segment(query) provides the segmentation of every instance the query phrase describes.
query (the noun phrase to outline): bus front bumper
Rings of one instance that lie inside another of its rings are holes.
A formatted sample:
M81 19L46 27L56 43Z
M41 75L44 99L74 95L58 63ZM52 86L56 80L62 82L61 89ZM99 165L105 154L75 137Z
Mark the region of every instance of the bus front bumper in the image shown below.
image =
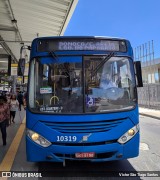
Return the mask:
M138 156L139 152L139 131L133 138L126 143L124 144L114 143L102 145L84 146L75 146L71 146L55 145L53 144L48 147L43 147L37 144L30 139L30 138L26 137L27 158L28 161L33 162L47 161L50 162L63 162L66 160L85 160L95 162L101 162L106 161L119 160L131 158ZM95 157L89 158L76 158L75 155L77 153L89 153L91 152L95 153Z

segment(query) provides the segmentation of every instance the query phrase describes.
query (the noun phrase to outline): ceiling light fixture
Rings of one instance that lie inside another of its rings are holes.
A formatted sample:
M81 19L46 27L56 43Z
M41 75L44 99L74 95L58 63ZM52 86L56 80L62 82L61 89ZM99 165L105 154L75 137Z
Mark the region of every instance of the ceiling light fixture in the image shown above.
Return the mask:
M12 19L11 22L13 23L17 23L17 20L16 19Z

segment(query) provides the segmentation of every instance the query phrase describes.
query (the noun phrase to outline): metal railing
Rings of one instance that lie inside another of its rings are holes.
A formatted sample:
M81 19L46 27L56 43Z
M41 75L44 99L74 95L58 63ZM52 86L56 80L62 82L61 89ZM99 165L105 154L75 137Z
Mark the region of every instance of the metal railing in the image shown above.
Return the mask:
M160 84L144 84L144 87L138 88L138 103L141 107L142 106L149 108L160 109Z

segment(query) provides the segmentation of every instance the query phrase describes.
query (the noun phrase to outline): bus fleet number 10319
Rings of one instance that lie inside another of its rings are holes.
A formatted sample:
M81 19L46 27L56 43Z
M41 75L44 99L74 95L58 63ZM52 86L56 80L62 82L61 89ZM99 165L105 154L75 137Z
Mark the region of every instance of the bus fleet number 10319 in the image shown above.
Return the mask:
M77 138L76 136L57 136L57 142L74 142L78 139Z

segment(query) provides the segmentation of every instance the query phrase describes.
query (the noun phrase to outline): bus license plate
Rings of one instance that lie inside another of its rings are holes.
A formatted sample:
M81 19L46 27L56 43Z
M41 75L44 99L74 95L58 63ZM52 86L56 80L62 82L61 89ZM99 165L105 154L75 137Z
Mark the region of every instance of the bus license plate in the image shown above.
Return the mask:
M75 157L78 158L94 158L95 157L95 153L93 152L87 152L83 153L75 153Z

